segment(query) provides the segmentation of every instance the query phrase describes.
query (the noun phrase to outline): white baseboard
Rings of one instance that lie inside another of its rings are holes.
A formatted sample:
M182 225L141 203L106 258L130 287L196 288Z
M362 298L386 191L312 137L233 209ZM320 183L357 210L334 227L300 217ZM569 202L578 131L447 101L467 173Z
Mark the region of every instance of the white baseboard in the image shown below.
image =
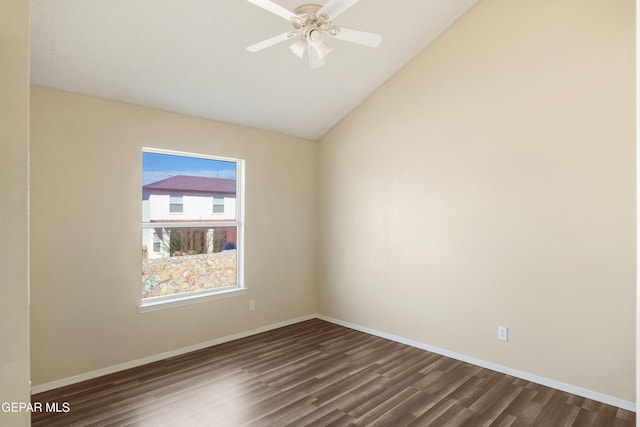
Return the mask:
M630 411L636 412L636 405L635 403L562 382L521 371L479 359L436 347L412 340L386 333L322 315L316 315L317 318L362 332L421 349L475 365L525 380L586 398Z
M308 315L234 334L151 356L96 370L32 387L31 393L35 394L132 368L231 341L315 318L323 320L359 331L438 354L512 376L617 407L631 411L636 412L636 404L632 402L561 382L472 357L450 351L398 336L386 333L323 315Z
M104 368L46 383L31 387L31 394L35 394L66 386L132 368L140 366L176 356L203 349L212 346L272 330L304 321L316 318L316 314L304 316L276 323L204 342L174 350Z

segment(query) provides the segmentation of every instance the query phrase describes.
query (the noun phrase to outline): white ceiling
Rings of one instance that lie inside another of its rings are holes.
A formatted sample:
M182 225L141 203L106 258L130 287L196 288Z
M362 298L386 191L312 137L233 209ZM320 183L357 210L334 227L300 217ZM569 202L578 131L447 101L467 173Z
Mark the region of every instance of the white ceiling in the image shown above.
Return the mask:
M31 80L34 84L152 107L199 117L285 133L310 139L318 139L352 110L479 0L362 0L334 20L334 24L380 34L384 37L379 47L371 48L333 39L328 42L334 48L323 67L313 69L289 52L287 41L254 54L244 49L252 44L287 31L292 27L287 21L243 0L31 0ZM302 0L273 0L290 11L308 1ZM328 0L314 0L322 6Z

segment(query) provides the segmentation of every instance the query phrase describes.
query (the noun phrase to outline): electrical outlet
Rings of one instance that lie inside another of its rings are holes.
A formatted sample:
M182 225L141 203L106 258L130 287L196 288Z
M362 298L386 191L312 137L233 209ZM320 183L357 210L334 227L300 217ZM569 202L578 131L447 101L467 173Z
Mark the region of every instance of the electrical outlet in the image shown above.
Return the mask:
M256 308L256 304L255 300L251 300L249 304L249 309L250 311L254 311Z
M507 341L508 339L508 329L507 327L499 326L498 329L498 339L502 341Z

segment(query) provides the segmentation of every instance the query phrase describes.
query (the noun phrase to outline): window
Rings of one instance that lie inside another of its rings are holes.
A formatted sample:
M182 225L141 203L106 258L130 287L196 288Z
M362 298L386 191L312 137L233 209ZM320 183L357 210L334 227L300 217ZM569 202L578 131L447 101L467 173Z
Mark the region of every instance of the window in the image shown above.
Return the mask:
M217 196L213 196L213 213L224 213L224 203L225 205L224 197Z
M142 241L143 255L142 266L141 311L149 310L244 292L242 269L243 230L242 225L242 185L243 161L240 160L146 148L143 150L142 217Z
M161 252L161 240L159 235L155 233L153 233L153 252L157 253Z
M169 200L169 212L174 213L183 213L183 195L181 194L171 194Z

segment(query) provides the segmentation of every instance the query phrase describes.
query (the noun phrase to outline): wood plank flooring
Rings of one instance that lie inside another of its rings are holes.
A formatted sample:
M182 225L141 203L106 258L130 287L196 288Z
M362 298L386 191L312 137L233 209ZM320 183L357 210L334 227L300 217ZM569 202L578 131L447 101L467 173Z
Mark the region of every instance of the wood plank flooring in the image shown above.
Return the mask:
M394 342L315 319L301 323L32 396L33 402L57 402L60 407L67 401L70 409L67 413L33 413L33 426L333 426L576 426L580 427L597 426L617 427L635 426L635 414L627 411Z

